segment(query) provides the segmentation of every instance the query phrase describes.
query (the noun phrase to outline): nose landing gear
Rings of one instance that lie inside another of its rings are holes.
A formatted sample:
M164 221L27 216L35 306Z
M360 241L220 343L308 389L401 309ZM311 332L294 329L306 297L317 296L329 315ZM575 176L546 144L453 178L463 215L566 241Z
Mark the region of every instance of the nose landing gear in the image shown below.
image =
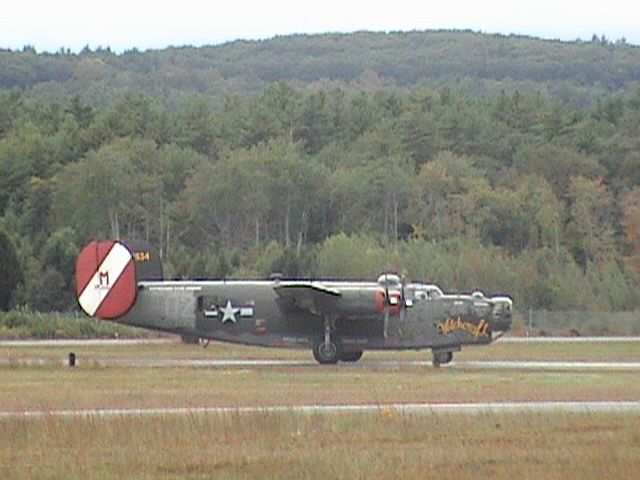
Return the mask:
M452 361L453 355L453 351L432 351L433 355L432 364L434 368L439 368L442 364L446 364Z

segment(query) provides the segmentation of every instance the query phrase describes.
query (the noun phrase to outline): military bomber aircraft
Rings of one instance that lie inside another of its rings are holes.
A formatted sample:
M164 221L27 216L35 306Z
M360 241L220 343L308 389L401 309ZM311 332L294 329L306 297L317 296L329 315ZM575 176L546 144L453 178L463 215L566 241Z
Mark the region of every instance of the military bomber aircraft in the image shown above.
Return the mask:
M311 348L316 360L322 364L358 361L366 350L432 349L434 367L451 361L453 353L465 345L486 345L511 327L513 301L507 296L487 297L479 291L466 295L444 294L437 285L418 282L406 282L396 274L384 273L376 281L290 280L277 277L264 280L164 280L157 249L145 242L93 241L82 250L76 264L76 291L79 305L90 316L145 328L175 333L188 337L269 347Z

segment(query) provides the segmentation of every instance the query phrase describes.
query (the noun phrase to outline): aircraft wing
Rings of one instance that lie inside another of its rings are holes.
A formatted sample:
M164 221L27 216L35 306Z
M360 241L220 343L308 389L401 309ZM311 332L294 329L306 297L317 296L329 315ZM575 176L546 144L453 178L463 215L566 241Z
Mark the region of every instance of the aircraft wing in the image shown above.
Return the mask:
M298 307L309 311L314 314L321 315L333 313L337 298L342 295L340 291L326 286L318 282L297 282L281 282L274 286L275 291L280 298L292 301Z

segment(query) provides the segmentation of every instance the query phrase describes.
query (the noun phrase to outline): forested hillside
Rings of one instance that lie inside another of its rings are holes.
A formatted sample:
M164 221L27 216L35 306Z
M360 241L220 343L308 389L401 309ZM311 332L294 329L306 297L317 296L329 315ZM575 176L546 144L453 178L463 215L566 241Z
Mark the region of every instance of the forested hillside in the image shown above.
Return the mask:
M640 47L626 44L622 38L615 42L594 36L591 41L561 42L514 36L489 35L464 31L426 31L428 32L335 34L286 36L262 41L236 41L221 45L197 48L184 47L142 52L133 49L118 56L107 47L86 48L77 55L62 47L57 54L38 54L27 45L21 52L0 51L0 88L29 88L30 95L50 97L79 94L92 106L113 102L121 93L135 89L173 106L178 105L193 94L205 95L220 104L228 94L258 93L271 83L285 80L298 87L324 81L358 85L369 88L451 87L476 95L496 95L502 90L527 92L540 91L582 105L590 104L600 96L622 91L634 91L640 83Z
M303 36L196 49L186 48L116 55L108 51L38 55L31 51L0 53L0 185L0 242L4 283L0 309L19 304L42 310L63 310L73 306L73 267L78 250L92 238L144 238L161 247L166 273L172 277L263 277L277 270L289 276L372 277L390 269L455 290L481 289L489 293L511 293L520 308L627 310L640 308L640 49L601 40L573 44L458 32L427 33Z

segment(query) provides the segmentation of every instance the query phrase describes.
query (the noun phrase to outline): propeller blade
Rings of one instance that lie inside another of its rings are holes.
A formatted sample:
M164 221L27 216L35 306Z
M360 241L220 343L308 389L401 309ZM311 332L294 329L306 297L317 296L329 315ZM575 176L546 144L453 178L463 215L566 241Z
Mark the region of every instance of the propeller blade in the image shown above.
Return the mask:
M388 338L388 331L389 311L389 306L385 306L384 324L383 331L384 336L385 340Z
M387 305L391 305L389 293L388 282L388 274L385 274L385 297Z

